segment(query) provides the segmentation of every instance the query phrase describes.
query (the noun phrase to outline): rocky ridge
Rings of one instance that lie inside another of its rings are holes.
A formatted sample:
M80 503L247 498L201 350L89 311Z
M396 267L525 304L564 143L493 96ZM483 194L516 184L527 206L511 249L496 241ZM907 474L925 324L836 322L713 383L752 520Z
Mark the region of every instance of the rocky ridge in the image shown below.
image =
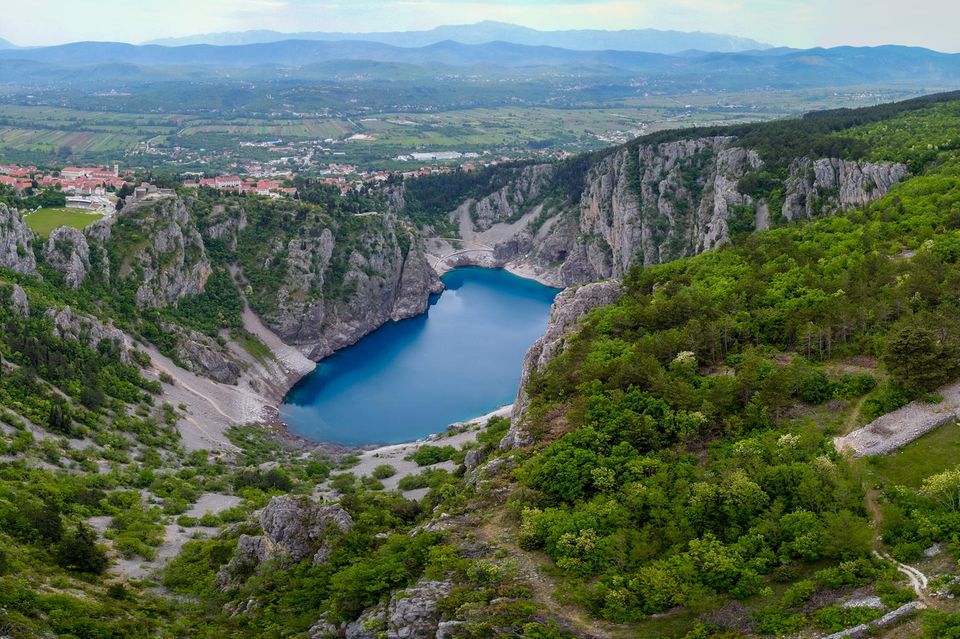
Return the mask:
M771 212L771 203L740 191L742 179L765 168L758 152L738 146L731 137L709 137L656 144L626 145L602 156L587 169L579 201L572 206L548 196L550 171L541 167L535 175L519 178L484 199L467 202L451 213L451 219L462 218L463 207L471 207L474 231L482 232L501 227L525 210L539 206L538 214L527 226L501 239L493 248L494 264L534 272L546 283L564 287L624 275L633 263L656 264L703 252L729 242L732 222L761 230L768 227L773 216L789 220L811 218L870 203L885 195L893 185L909 176L903 164L858 162L829 158L802 158L791 163L783 188L783 205Z
M526 354L521 373L521 379L517 398L514 404L511 427L500 443L500 449L505 450L531 444L529 436L523 428L522 418L529 404L529 398L525 389L531 375L544 369L554 357L564 350L568 339L573 333L582 319L593 309L615 303L623 294L622 285L617 281L604 281L562 291L555 299L545 334L535 342Z

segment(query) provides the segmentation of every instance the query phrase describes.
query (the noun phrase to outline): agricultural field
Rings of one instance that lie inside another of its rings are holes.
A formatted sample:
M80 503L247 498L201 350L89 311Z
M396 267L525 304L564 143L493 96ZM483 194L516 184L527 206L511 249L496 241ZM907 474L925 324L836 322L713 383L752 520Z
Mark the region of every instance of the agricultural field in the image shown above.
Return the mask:
M222 123L204 123L192 124L179 131L178 137L185 138L213 133L227 134L243 140L262 139L316 139L339 138L353 131L354 127L344 120L328 119L303 119L301 120L250 120L230 121Z
M260 113L244 107L186 114L172 111L173 104L154 103L149 112L136 112L140 102L118 102L116 97L79 96L72 100L75 108L19 103L0 104L0 161L42 164L121 161L145 167L176 165L182 170L226 170L238 160L271 161L279 156L265 148L243 144L281 140L286 144L311 144L315 164L334 162L357 164L366 169L393 169L411 166L394 160L397 156L426 151L461 151L520 158L546 152L583 152L624 142L637 135L672 128L738 123L794 116L809 110L861 106L911 96L911 92L852 87L841 92L820 90L773 90L748 94L708 92L668 95L636 95L572 106L522 104L432 111L424 106L409 111L377 109L371 104L363 115L346 115L327 108L295 112L291 104ZM363 109L363 103L349 100L354 112ZM308 153L304 145L296 155Z
M42 237L46 237L57 228L65 226L81 230L103 218L101 214L78 209L56 208L43 208L28 214L24 218L25 223L36 233Z

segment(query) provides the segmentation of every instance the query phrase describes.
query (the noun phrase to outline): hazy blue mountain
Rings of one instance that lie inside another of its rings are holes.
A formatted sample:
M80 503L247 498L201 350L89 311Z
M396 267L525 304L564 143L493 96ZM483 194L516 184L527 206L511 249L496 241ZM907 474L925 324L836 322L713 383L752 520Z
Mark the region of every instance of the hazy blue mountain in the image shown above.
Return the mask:
M0 38L0 49L17 49L16 45L5 39Z
M375 42L403 47L423 47L449 40L464 44L481 44L498 41L534 46L548 46L574 50L604 50L609 49L671 54L689 50L716 52L733 52L764 49L771 46L754 40L722 34L641 29L613 31L595 30L542 31L506 23L486 21L474 24L442 26L426 31L364 33L312 32L287 33L265 30L219 33L156 40L146 43L167 46L183 46L200 44L227 45L261 44L289 40L343 41L348 40Z
M335 60L427 65L524 67L545 66L602 66L631 71L659 70L669 66L676 58L659 54L616 51L573 51L552 47L533 47L503 42L469 45L448 41L417 48L404 48L378 43L355 41L328 42L287 40L273 43L226 46L196 45L177 47L101 42L82 42L48 47L0 51L0 59L20 59L66 66L84 66L93 64L124 63L149 66L164 65L184 65L236 67L270 64L297 67Z
M96 75L101 82L113 79L134 82L159 77L186 80L218 76L261 81L281 76L292 82L323 78L346 78L358 80L423 79L451 72L531 78L547 75L606 76L616 85L639 79L656 82L660 90L684 90L696 85L714 90L743 90L767 87L787 88L906 83L915 86L943 88L960 86L960 54L946 54L920 48L891 46L725 53L686 52L677 56L631 51L575 51L561 48L497 42L475 45L446 41L423 47L406 48L371 42L284 41L272 43L227 46L195 45L177 47L86 42L42 48L0 50L0 81L15 82L70 77L69 68L101 66ZM69 81L81 81L88 73Z

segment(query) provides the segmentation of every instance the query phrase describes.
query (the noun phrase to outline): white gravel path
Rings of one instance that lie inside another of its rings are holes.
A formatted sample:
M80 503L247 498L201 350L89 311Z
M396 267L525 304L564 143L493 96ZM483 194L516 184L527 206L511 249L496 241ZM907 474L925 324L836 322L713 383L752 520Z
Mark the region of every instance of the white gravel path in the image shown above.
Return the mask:
M960 419L960 382L940 389L937 393L943 397L943 401L934 404L915 401L900 409L882 416L869 424L842 437L835 438L835 445L839 451L849 450L856 456L867 456L887 454L915 440L942 425Z

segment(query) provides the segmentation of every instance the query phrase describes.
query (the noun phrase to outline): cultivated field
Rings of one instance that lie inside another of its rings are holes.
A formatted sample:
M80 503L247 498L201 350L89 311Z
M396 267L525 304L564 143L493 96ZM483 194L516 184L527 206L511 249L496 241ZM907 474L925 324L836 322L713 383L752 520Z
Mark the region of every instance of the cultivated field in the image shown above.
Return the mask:
M907 97L911 92L851 87L845 90L769 90L745 94L708 92L673 95L648 95L638 86L635 96L604 101L601 96L589 104L557 106L524 104L432 111L421 103L407 111L369 109L362 115L348 114L329 108L294 111L292 105L258 104L256 113L246 107L186 113L169 112L155 106L151 112L137 112L147 102L116 103L114 97L81 97L73 108L24 104L0 104L0 161L43 164L122 161L147 167L176 164L183 170L228 170L237 159L272 161L280 156L264 147L246 145L282 140L284 145L307 145L315 149L313 160L320 165L330 162L359 164L364 168L400 168L408 165L394 161L397 156L422 151L452 151L486 153L490 156L524 157L544 150L577 153L622 143L637 135L664 129L774 119L819 109L862 106ZM347 101L355 113L363 106L359 98ZM296 156L306 152L299 146Z

